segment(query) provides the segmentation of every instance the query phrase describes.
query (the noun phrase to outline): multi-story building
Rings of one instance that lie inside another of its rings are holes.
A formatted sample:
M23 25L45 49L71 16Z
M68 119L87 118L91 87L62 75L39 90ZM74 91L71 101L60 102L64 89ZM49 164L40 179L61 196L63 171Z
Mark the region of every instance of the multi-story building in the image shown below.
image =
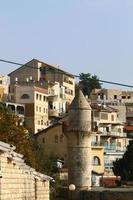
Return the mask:
M50 84L53 84L55 89L57 90L60 90L60 97L61 95L65 96L66 104L70 104L73 99L75 95L75 80L73 75L60 69L59 67L55 67L53 66L38 60L34 59L27 63L9 74L10 78L11 85L16 84L22 84L26 82L41 83L42 85L49 86L51 88ZM57 88L56 82L57 84L58 82L58 89ZM64 102L64 97L63 100Z
M107 102L109 101L122 102L122 103L127 102L133 102L133 91L125 91L118 89L107 89L104 88L100 89L96 89L92 90L90 97L92 101L103 100Z
M93 133L93 142L92 140L93 145L100 145L104 146L104 159L105 175L109 175L112 174L112 170L113 162L114 161L118 158L121 158L123 155L126 149L126 147L128 144L129 139L127 138L127 134L124 132L123 131L124 126L123 122L119 118L117 109L104 105L96 103L94 103L90 106L92 106L92 120L93 118L92 128L95 133L95 136Z
M121 121L121 122L125 123L125 125L124 129L127 134L128 137L132 138L133 136L133 91L126 91L115 89L94 89L92 92L90 97L91 97L92 102L95 102L100 103L103 105L107 105L111 107L116 108L118 111L118 116Z
M0 75L0 102L4 102L7 101L8 95L8 89L10 81L8 76Z
M10 92L9 97L10 101L17 103L20 103L25 105L25 125L28 130L33 133L35 133L45 128L49 125L48 114L48 98L47 89L46 89L43 87L38 87L31 84L31 85L26 84L24 85L19 85L15 84L17 85L10 85Z
M45 63L35 59L34 59L9 74L10 78L9 99L10 101L15 102L22 103L26 103L26 108L25 108L27 111L27 103L29 104L33 104L33 99L32 102L30 97L28 100L29 101L23 100L17 96L19 95L15 93L21 88L19 86L23 87L24 90L29 90L28 87L35 86L33 87L41 88L40 90L42 94L46 95L46 89L47 91L47 100L48 108L46 108L46 110L48 109L48 116L50 121L54 120L57 117L63 116L66 112L69 106L75 95L75 80L73 75L66 72L58 68ZM41 124L39 127L40 120L38 119L38 128L35 128L35 132L40 130L41 129L46 127L45 125L43 128ZM36 118L40 118L38 115L38 111L34 112L32 112L33 116L32 118L34 119ZM47 118L44 123L40 122L44 125L49 124L47 123L48 119ZM26 116L26 124L28 123L29 125L29 121L27 117ZM36 121L32 120L32 127L34 122ZM43 90L42 88L44 88L44 92Z
M52 83L50 84L49 82L48 89L48 95L49 111L49 118L58 117L58 116L62 116L66 113L67 109L67 103L65 93L65 88L64 86L60 86L59 82L55 82L54 84Z

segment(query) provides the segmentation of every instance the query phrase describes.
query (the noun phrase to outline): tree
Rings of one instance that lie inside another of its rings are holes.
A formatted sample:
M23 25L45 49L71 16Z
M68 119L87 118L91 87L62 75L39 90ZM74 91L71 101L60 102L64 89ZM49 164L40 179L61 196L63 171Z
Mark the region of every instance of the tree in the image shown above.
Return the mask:
M80 74L79 75L79 80L80 78L79 85L80 87L83 92L84 95L86 95L90 96L91 91L96 88L99 89L101 88L101 85L97 76L95 75L91 75L90 73L84 74L86 73L82 73Z
M133 140L130 140L129 142L129 146L128 144L127 149L125 153L121 159L117 159L114 163L113 161L113 171L116 176L121 176L121 179L124 180L129 181L133 181Z
M37 145L35 143L34 137L22 126L19 125L19 117L16 115L9 109L3 104L1 102L0 107L0 141L2 141L13 145L16 146L16 152L23 154L26 162L28 164L32 167L38 170L41 170L41 166L38 159L39 159L39 149Z

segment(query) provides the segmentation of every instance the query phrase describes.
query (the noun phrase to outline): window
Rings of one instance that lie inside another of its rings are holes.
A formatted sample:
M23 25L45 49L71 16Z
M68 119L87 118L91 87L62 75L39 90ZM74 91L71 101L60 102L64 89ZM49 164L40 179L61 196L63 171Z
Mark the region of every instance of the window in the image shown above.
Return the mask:
M45 138L43 136L42 141L42 143L45 143Z
M39 107L39 112L41 112L41 107Z
M38 125L40 125L40 120L38 120Z
M38 94L36 94L36 100L38 100Z
M27 94L23 94L21 97L21 99L29 99L31 97Z
M117 95L114 95L114 99L117 99Z
M43 110L44 114L45 112L45 107Z
M38 111L38 106L36 106L36 111Z
M101 113L101 119L106 120L108 120L108 114L106 113Z
M58 143L58 135L55 135L55 143Z
M92 160L92 164L95 165L100 165L100 161L99 157L95 156L94 156Z
M43 101L47 100L46 99L44 95L43 97Z
M111 121L114 121L114 115L111 115Z
M99 117L99 112L95 111L94 112L94 117L100 118Z
M41 120L41 125L43 125L43 120Z
M109 132L109 127L106 127L106 132Z
M125 97L123 94L122 99L126 99L126 95Z
M42 95L39 95L39 99L41 102L42 96Z

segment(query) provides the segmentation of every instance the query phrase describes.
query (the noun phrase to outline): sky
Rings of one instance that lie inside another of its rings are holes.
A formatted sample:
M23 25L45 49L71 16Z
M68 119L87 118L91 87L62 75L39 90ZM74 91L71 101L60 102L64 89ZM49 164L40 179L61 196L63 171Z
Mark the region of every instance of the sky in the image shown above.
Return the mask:
M10 0L1 1L0 10L0 59L8 60L24 64L33 58L35 58L45 62L59 67L64 70L77 75L81 73L89 73L97 75L99 79L133 85L133 0L26 0L20 1L16 0L8 1ZM0 62L0 74L7 74L19 67L17 66ZM115 86L104 84L108 87L114 88Z

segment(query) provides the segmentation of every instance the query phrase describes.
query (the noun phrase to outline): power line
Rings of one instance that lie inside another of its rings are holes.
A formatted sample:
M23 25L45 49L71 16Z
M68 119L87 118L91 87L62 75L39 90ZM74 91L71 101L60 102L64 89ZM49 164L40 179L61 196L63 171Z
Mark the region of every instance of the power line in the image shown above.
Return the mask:
M24 64L16 62L3 59L0 59L0 62L2 62L15 65L29 67L30 68L39 69L39 68L34 66L34 67L30 65L26 64ZM133 88L133 85L124 84L116 82L108 81L103 80L99 79L99 82L110 84L121 86L126 87ZM56 73L63 73L63 70L60 71L60 69L56 68L57 72L56 70ZM81 77L78 75L70 74L75 77ZM53 72L48 72L51 73Z
M124 84L120 83L114 82L109 81L99 80L101 82L111 84L122 86L127 87L133 88L133 86L131 85Z
M21 66L25 66L30 68L34 68L39 69L36 67L34 67L27 64L23 64L15 62L2 59L0 59L0 62L2 62L15 65Z

